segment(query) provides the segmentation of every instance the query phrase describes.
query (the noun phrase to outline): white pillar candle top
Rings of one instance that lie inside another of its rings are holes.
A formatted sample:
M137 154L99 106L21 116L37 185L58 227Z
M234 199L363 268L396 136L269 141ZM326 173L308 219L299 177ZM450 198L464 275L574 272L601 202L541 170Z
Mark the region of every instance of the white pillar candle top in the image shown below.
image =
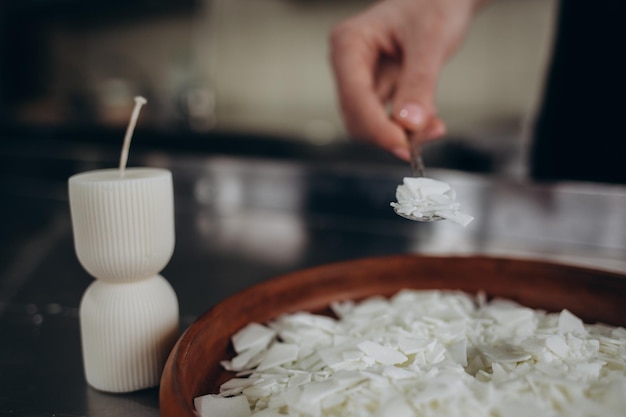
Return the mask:
M132 282L152 276L160 272L169 261L174 249L174 210L172 177L169 170L155 168L128 168L122 178L117 169L98 170L74 175L69 180L69 191L75 246L78 258L85 269L96 278L109 282Z
M140 167L138 168L127 168L124 173L124 177L120 175L120 170L115 168L96 170L77 174L69 178L70 183L85 185L94 184L106 184L123 183L131 181L143 181L160 178L163 179L171 178L171 171L159 168L148 168Z

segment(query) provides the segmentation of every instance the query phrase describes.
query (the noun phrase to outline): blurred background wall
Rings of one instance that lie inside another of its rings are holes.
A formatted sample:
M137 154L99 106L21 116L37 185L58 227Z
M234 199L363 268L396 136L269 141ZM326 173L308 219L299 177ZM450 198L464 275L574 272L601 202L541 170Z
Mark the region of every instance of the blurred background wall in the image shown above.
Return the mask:
M180 0L81 2L73 0L5 2L1 94L5 117L22 123L50 125L85 124L100 126L125 126L136 94L145 95L149 101L141 120L143 125L165 130L189 129L198 132L216 130L271 134L290 140L303 140L321 144L347 140L339 115L328 60L328 32L335 23L373 3L366 0ZM447 66L440 82L438 106L449 127L449 135L477 147L509 155L521 155L528 126L540 98L546 64L550 53L555 0L496 0L479 15L462 49Z

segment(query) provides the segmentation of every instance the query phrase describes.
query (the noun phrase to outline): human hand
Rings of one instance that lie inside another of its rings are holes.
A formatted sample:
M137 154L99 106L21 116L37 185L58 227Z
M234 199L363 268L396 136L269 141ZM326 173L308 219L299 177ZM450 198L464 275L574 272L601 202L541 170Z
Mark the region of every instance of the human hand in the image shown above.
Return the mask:
M330 38L332 66L337 86L339 101L346 128L356 138L373 143L393 153L401 159L409 160L409 153L406 131L425 129L422 136L427 140L444 136L446 127L438 116L435 105L436 87L439 75L445 62L460 43L473 14L483 0L382 0L361 13L338 24L333 30ZM391 118L388 110L391 105Z

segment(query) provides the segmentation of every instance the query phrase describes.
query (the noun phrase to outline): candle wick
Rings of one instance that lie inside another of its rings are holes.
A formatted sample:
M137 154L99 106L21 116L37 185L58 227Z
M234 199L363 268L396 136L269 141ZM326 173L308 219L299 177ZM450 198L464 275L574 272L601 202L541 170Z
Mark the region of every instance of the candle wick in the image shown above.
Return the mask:
M135 104L125 135L120 158L120 163L119 167L120 173L120 177L124 177L125 170L128 158L129 151L131 139L138 119L141 107L148 102L144 97L138 96L134 98Z

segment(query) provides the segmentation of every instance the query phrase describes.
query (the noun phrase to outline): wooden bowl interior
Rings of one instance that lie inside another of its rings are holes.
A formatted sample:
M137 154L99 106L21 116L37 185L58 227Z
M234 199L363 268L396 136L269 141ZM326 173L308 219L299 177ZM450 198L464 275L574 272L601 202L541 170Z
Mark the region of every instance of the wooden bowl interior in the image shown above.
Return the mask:
M273 279L248 289L225 300L204 314L185 331L170 354L161 379L160 400L161 414L165 417L197 416L193 410L193 398L200 395L218 392L219 385L233 375L221 369L220 361L234 356L229 339L235 332L250 322L266 323L282 314L300 311L325 312L332 301L351 299L358 300L376 295L389 296L404 288L423 289L461 290L471 293L484 292L490 297L502 297L514 300L528 307L556 311L566 308L589 323L599 322L626 327L626 276L611 273L542 262L481 257L428 257L403 255L337 263L296 272Z

